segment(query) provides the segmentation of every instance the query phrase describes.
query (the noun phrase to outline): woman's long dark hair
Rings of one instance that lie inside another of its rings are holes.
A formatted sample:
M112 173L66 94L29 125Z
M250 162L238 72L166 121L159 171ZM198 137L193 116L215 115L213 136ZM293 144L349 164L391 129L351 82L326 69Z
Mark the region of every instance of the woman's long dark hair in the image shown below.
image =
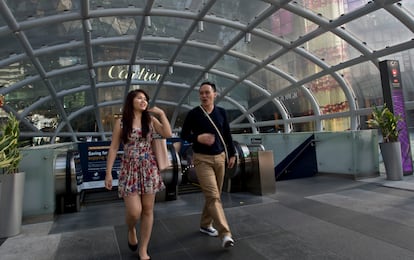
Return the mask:
M136 89L129 92L126 98L125 103L123 108L122 123L122 140L124 144L128 143L130 136L132 132L132 126L134 115L134 106L133 108L134 98L140 93L145 95L147 102L149 102L149 98L148 94L144 91L140 89ZM151 119L150 115L148 111L148 105L147 108L142 112L141 123L142 137L146 138L149 132L150 122L151 124Z

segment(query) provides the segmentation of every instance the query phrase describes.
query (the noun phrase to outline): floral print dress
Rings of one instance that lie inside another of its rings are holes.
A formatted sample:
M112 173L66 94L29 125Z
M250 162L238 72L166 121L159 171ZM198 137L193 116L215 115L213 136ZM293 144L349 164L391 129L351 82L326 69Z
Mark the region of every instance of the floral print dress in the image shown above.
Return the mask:
M151 127L148 138L142 138L142 131L139 129L133 129L128 143L124 145L124 153L121 162L121 170L118 179L118 194L120 198L134 193L139 194L154 194L166 188L165 187L159 170L157 164L156 159L153 153L151 144L153 139L152 136L153 131Z

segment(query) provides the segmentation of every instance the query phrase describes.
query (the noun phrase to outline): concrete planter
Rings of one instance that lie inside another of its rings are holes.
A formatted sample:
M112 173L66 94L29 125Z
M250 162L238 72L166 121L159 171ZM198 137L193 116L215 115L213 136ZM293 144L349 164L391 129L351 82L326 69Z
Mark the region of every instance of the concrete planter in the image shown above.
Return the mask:
M387 180L402 180L403 176L402 161L401 153L400 142L388 142L384 143L380 143L380 148L383 159L385 169L387 178Z
M18 172L20 173L8 174L0 174L0 238L4 238L13 236L17 235L21 232L22 218L23 204L23 200L25 177L25 172Z

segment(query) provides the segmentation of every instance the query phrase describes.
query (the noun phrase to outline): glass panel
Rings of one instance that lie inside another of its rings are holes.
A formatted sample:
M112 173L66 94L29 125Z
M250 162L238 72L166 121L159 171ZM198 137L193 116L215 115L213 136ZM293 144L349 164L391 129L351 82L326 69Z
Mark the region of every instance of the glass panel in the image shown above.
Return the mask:
M104 130L105 131L113 133L112 132L114 127L115 119L122 114L122 104L118 104L118 105L109 106L101 107L99 109Z
M0 27L2 27L7 25L5 21L1 15L0 17Z
M57 137L56 140L58 143L70 142L73 142L74 141L71 136L66 136L68 137ZM70 133L70 130L67 124L65 124L62 129L61 132L64 133ZM85 138L81 137L80 136L79 140L85 140Z
M240 40L234 47L233 50L240 52L258 59L263 60L265 59L272 54L273 54L281 49L283 47L280 45L275 43L261 37L258 37L254 35L251 35L251 42L247 43L245 39Z
M279 112L277 108L274 104L273 102L268 102L262 106L257 110L253 113L254 117L257 122L264 121L268 121L277 120L279 117ZM280 130L282 126L272 124L268 126L263 126L259 127L260 132L265 132L263 133L271 132L275 132L280 131ZM260 98L256 98L251 100L251 104L249 105L252 105L261 101L265 98L263 96Z
M402 83L404 94L404 98L405 102L414 101L414 71L409 71L405 72L402 72Z
M94 1L89 0L91 9L111 8L121 8L132 7L141 8L145 7L146 1L126 0L108 1L110 0L98 0Z
M34 81L29 84L24 86L9 93L5 95L5 103L9 105L17 111L23 111L31 105L39 100L44 97L48 96L49 92L45 86L42 81Z
M345 94L342 89L337 82L331 75L327 75L309 83L308 85L309 89L315 97L320 107L321 114L328 114L349 111L349 104L346 98Z
M87 111L79 115L70 121L71 124L75 132L95 132L97 129L94 111Z
M187 46L183 46L182 50L181 50L176 59L177 61L181 61L185 63L193 64L197 64L201 66L205 66L210 63L213 58L217 55L217 52L206 49L194 47Z
M285 88L291 84L291 83L277 74L268 70L264 69L261 69L261 70L251 75L248 79L262 87L262 88L275 92L279 91Z
M252 127L244 127L246 126L240 127L236 127L231 125L230 129L231 133L234 134L242 134L251 133L253 132ZM246 118L245 120L240 123L244 124L249 124L249 123ZM231 122L229 123L231 124Z
M302 90L296 88L296 89L285 94L281 96L278 96L277 99L281 101L284 105L289 113L290 117L296 117L309 116L314 114L314 112L312 108L312 105L308 98L305 95Z
M101 103L111 101L122 101L124 97L125 87L123 84L122 86L118 86L102 88L98 88L97 90L97 94L98 102ZM119 111L116 112L119 113Z
M67 95L66 94L63 98L63 105L65 109L66 113L68 113L69 114L82 108L92 104L90 94L90 92L82 91L74 93Z
M350 130L350 118L348 117L339 117L341 118L336 118L324 120L322 120L323 128L324 131L343 131Z
M414 2L410 0L403 0L398 2L401 3L402 8L408 12L411 16L412 18L414 15Z
M2 75L0 82L2 82L2 85L7 86L29 78L33 76L37 76L37 71L29 59L25 59L25 60L20 61L4 67L1 67L0 71L0 75Z
M239 31L232 28L221 25L210 23L204 22L204 29L202 32L198 32L196 29L191 36L189 40L193 40L206 43L220 46L224 46L236 36L239 32Z
M174 17L156 16L151 16L151 26L145 26L144 35L159 36L164 37L173 37L179 39L183 37L187 31L189 27L193 21L189 19L183 19Z
M318 28L318 25L302 17L296 15L284 9L280 9L265 20L261 23L258 27L274 35L282 38L288 41L295 41L301 36L313 31Z
M372 49L377 50L383 49L387 46L392 46L412 39L412 32L392 15L382 9L379 10L363 16L344 25L345 29L350 32Z
M95 62L110 61L122 60L129 61L133 48L133 43L127 43L125 42L120 45L119 43L114 43L99 45L95 45L92 47L93 55Z
M182 11L184 10L188 10L193 12L197 12L202 6L204 2L203 0L190 0L192 1L184 0L173 0L175 1L167 0L155 0L153 6L158 8L162 8L178 10Z
M366 62L364 63L358 64L348 68L341 71L340 72L344 77L349 86L351 87L357 98L357 106L360 108L370 108L375 104L379 105L383 103L382 98L382 92L381 81L379 71L377 67L371 62Z
M162 86L160 89L160 91L157 97L157 101L159 101L159 100L172 102L174 103L178 101L184 96L185 96L188 91L188 89L186 88L179 88L171 86Z
M279 69L290 75L294 77L298 80L300 80L306 77L322 71L320 67L311 61L291 51L290 51L272 62L272 64Z
M345 11L346 13L349 12L353 11L357 9L366 5L368 1L369 0L346 0L345 2L344 0Z
M338 17L342 14L343 14L345 10L344 1L342 0L317 1L316 1L314 0L301 0L296 2L308 9L329 19L333 19ZM353 2L355 1L350 1Z
M251 69L253 68L254 64L249 63L241 59L232 56L226 55L225 55L215 64L214 69L215 69L240 76L247 72Z
M232 104L231 102L223 101L222 103L221 101L219 106L225 109L226 111L227 118L229 122L230 122L239 116L240 116L241 113L239 109Z
M41 114L45 111L41 110L37 110L32 113L28 116L28 120L38 129L44 132L54 132L59 123L59 120L56 114L49 114L51 113ZM48 143L50 143L50 137L34 137L32 138L34 146L35 145L40 145Z
M315 131L316 129L316 123L313 121L310 122L297 123L293 123L292 126L292 132L300 132Z
M70 41L83 41L82 24L80 20L75 20L62 23L58 23L48 24L41 26L37 26L33 28L26 31L26 35L31 44L34 49L66 43ZM50 37L52 35L55 37Z
M34 121L34 125L39 129L42 129L46 127L49 128L48 124L46 122L53 119L58 125L61 121L61 117L58 115L58 111L55 100L50 99L41 103L41 105L32 110L29 117ZM36 124L37 120L39 118L40 122L44 122L43 124ZM34 95L33 97L30 98L34 98Z
M151 102L153 98L155 90L155 89L154 85L150 84L142 83L144 84L141 84L133 86L130 87L129 91L136 89L141 89L145 91L149 96L150 98L149 102Z
M310 116L315 114L313 110L311 102L303 92L303 90L297 88L285 94L276 98L281 101L284 105L288 112L290 117L297 117ZM316 125L314 121L309 121L311 122L307 122L296 124L295 123L293 131L311 131L315 130L315 125ZM275 117L278 119L282 119L281 115L277 113ZM282 129L277 129L278 131L282 131ZM279 128L284 126L280 125Z
M200 100L199 96L198 87L196 90L192 90L187 100L186 99L186 104L190 105L192 107L198 106L200 104Z
M29 19L52 15L64 12L72 11L75 12L80 10L79 1L56 1L56 3L52 3L49 1L40 1L26 0L22 1L10 0L6 0L7 4L18 21L21 21Z
M260 1L242 0L237 1L216 1L215 4L210 11L209 14L211 13L217 16L225 18L229 20L241 21L242 23L246 24L253 20L257 14L263 12L261 11L265 9L271 5Z
M84 48L73 48L71 49L67 49L58 51L45 55L39 56L39 60L46 72L67 67L69 67L81 64L82 62L86 62L85 58L86 54Z
M58 92L70 89L81 86L82 85L89 85L90 83L89 79L89 75L87 71L83 70L84 71L78 71L67 73L61 74L57 76L49 78L56 91L57 92Z
M268 102L262 106L255 111L253 113L254 118L255 116L256 121L271 120L275 120L274 113L278 111L277 110L273 103ZM249 100L249 107L253 106L267 98L268 97L261 93L258 93L258 96Z
M16 63L6 66L0 68L0 87L8 87L24 79L25 77L25 71L24 67L25 66L20 63Z
M176 45L167 43L159 43L155 44L152 42L143 42L140 49L138 55L137 53L137 58L143 59L156 60L162 60L169 61L171 57L177 47Z
M404 93L404 98L405 102L410 101L414 101L414 69L413 64L414 50L411 49L400 53L402 56L402 63L400 60L400 65L402 80L402 85Z
M24 66L23 64L24 69L25 77L38 76L38 72L34 65L31 63L32 62L28 60L23 62Z
M123 35L135 35L138 29L138 25L140 25L139 19L129 16L106 16L102 17L90 19L92 29L91 33L93 38L104 37L116 36Z
M263 95L263 93L259 93L259 91L258 90L247 85L242 83L240 83L230 91L228 95L229 96L238 102L247 109L249 105L251 98L258 97Z
M336 65L340 63L360 56L362 54L354 48L349 44L331 32L327 32L327 33L315 38L304 45L305 49L312 53L317 57L324 61L330 65Z
M5 59L11 56L21 54L23 51L21 47L21 45L14 35L10 34L8 35L3 35L1 36L0 47L1 50L0 55L0 59Z
M380 165L379 158L378 136L374 131L370 130L371 131L355 131L315 133L314 137L317 145L316 152L316 158L318 158L318 171L328 173L326 172L338 174L349 179L349 177L358 179L365 178L371 178L374 173L379 172Z
M183 83L191 86L194 82L194 79L200 76L202 73L200 70L175 66L174 65L174 70L173 74L167 76L166 81L170 81L178 84ZM188 76L191 75L191 77Z
M215 82L217 90L217 91L219 94L225 90L229 87L234 85L235 83L233 79L228 78L218 75L213 74L209 74L209 76L208 81ZM204 81L206 80L201 80L198 84L197 82L197 87ZM198 94L198 89L197 92Z

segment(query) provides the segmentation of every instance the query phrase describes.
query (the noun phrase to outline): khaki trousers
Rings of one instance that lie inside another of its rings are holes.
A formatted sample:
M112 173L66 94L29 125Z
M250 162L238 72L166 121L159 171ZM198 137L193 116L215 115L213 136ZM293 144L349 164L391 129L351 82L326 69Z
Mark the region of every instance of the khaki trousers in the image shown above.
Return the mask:
M205 202L201 216L200 227L207 227L213 224L219 233L219 237L222 238L225 236L231 236L231 232L224 212L221 200L221 192L223 184L225 172L225 154L224 152L218 155L208 155L197 153L193 153L193 161L197 177L201 188L205 198Z

